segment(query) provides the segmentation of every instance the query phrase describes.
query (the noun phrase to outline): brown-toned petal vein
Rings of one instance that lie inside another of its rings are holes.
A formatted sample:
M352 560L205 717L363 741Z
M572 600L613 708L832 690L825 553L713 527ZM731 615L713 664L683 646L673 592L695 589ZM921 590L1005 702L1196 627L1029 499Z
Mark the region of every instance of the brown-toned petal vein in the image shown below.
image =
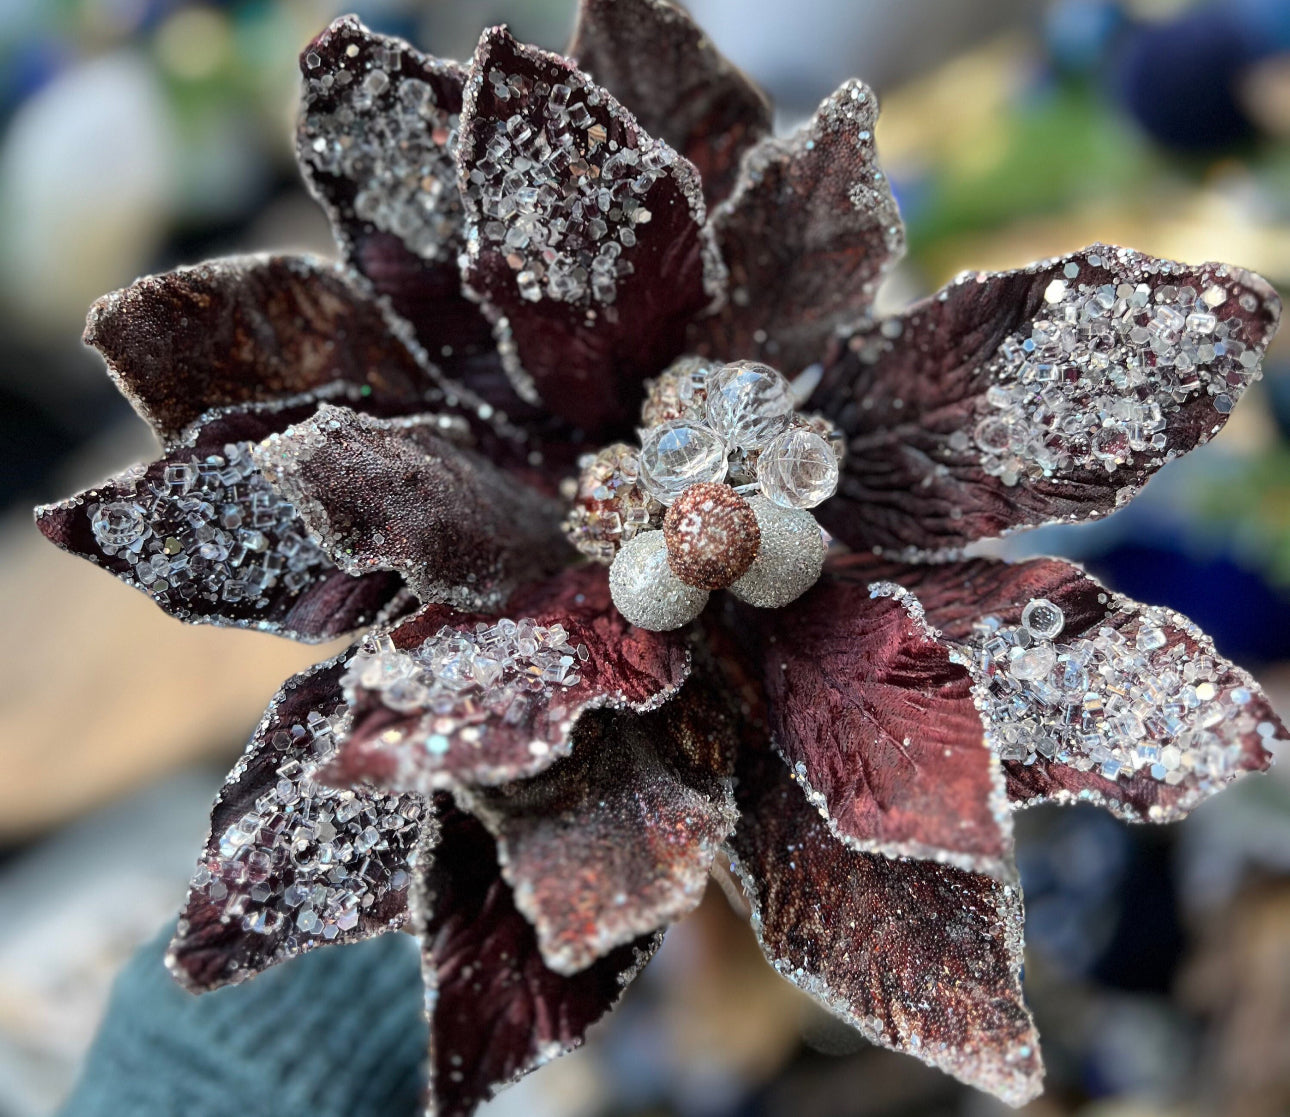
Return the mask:
M731 781L736 741L730 706L712 683L695 676L659 710L646 713L601 710L587 713L574 728L572 753L533 779L467 793L461 801L497 838L503 874L514 890L516 905L535 927L545 963L559 973L576 974L613 949L686 915L701 900L715 855L736 822Z
M446 601L467 608L486 608L501 602L515 585L559 568L571 555L558 526L558 506L454 441L467 437L460 422L449 416L428 415L386 422L343 408L324 405L310 418L266 440L254 454L275 487L290 499L333 560L354 575L377 570L397 570L422 602Z
M1181 265L1112 246L1097 246L1013 272L967 274L905 312L856 330L840 358L827 368L811 402L845 434L847 452L837 496L819 509L823 526L855 549L924 556L955 551L974 540L1052 521L1086 519L1106 514L1130 499L1159 467L1207 440L1220 429L1247 385L1260 375L1260 360L1279 320L1280 300L1264 279L1222 264Z
M733 865L752 905L752 922L767 957L778 972L873 1042L914 1056L1015 1106L1039 1094L1043 1072L1033 1020L1023 1002L1020 981L1023 918L1020 891L1013 885L947 865L857 852L836 840L778 758L765 750L741 751L737 787L740 822L732 841Z
M287 399L341 381L350 384L375 406L409 409L436 393L436 383L391 332L379 306L356 289L337 266L304 257L232 257L142 279L97 301L90 312L83 340L103 353L110 374L130 401L167 444L175 442L187 426L215 407Z
M879 279L904 251L904 229L885 174L878 169L873 134L878 109L875 95L862 82L849 81L822 103L812 120L790 138L766 137L745 155L734 191L714 212L711 223L729 273L729 299L715 315L697 320L690 329L690 348L718 360L761 359L791 375L822 359L837 328L854 324L870 311Z
M1134 602L1109 591L1074 564L1053 558L1011 564L987 558L933 565L904 565L855 556L834 563L834 577L866 582L874 577L891 578L917 594L929 618L974 673L976 697L993 750L1002 758L1009 796L1017 807L1047 802L1100 804L1128 821L1177 820L1238 777L1269 767L1271 741L1289 736L1261 690L1248 674L1219 655L1210 639L1179 612ZM1031 601L1049 602L1062 612L1062 628L1052 639L1027 638L1031 654L1012 667L1012 640Z
M567 60L517 43L503 28L485 31L475 54L465 92L458 159L467 226L464 280L494 323L502 353L522 395L591 433L609 435L629 429L638 406L642 383L682 351L685 323L719 294L720 266L704 226L705 210L696 170L666 144L647 135L630 112Z
M178 980L195 992L242 981L275 964L320 946L357 941L401 926L406 914L410 858L422 835L427 807L418 797L324 787L312 781L306 772L334 747L334 731L346 708L339 683L347 653L295 676L278 692L213 805L209 837L165 961Z
M656 951L662 935L646 936L616 949L578 974L564 976L546 967L533 928L515 906L513 894L498 870L495 843L478 820L453 808L447 795L435 800L440 822L436 841L425 843L418 855L410 928L420 939L431 1031L429 1111L437 1117L467 1117L499 1090L582 1043L586 1029L616 1005L626 988Z
M701 176L705 198L710 206L726 196L734 185L742 153L772 130L772 110L768 99L749 78L723 56L687 12L667 0L581 0L574 35L566 53L634 114L644 129L663 140L694 164Z
M741 610L740 621L758 635L769 722L774 742L838 839L856 850L936 860L1010 880L1013 875L1010 813L999 763L986 744L982 723L973 700L972 677L928 627L916 598L890 585L836 579L827 570L818 584L787 610Z

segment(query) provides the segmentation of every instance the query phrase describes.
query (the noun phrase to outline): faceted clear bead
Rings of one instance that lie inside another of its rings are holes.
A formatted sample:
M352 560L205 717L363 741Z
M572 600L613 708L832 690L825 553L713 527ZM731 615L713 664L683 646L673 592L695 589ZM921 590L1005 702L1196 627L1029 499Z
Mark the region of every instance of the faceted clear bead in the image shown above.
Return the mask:
M838 487L839 467L836 454L828 442L818 434L805 429L791 429L775 437L761 452L757 466L758 481L763 494L777 505L792 508L813 508L832 496Z
M727 473L727 452L722 440L707 427L690 420L674 420L648 430L645 435L639 459L639 483L662 504L669 505L690 485L700 482L721 482Z
M786 428L795 407L788 382L780 373L761 363L746 361L727 365L709 376L707 382L707 422L731 448L755 449L766 445Z
M1032 599L1024 609L1021 618L1022 624L1034 638L1042 640L1053 640L1060 634L1064 626L1064 612L1048 599Z

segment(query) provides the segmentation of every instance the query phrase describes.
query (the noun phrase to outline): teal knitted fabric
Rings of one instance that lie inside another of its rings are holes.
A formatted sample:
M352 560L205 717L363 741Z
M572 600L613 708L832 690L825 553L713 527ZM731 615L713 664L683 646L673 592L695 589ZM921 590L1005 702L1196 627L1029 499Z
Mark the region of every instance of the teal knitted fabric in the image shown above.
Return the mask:
M428 1032L422 1014L422 986L414 943L399 933L357 945L325 948L277 967L244 984L196 997L180 989L165 970L162 960L170 929L132 958L115 983L106 1018L90 1050L81 1077L60 1117L347 1117L408 1117L419 1113Z

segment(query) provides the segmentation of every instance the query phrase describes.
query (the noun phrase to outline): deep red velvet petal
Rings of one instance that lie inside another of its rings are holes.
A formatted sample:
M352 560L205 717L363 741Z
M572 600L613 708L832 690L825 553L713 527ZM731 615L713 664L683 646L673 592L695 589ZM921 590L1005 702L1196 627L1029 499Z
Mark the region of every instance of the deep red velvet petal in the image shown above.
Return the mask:
M379 307L356 289L339 268L306 257L233 257L142 279L97 301L90 312L83 340L103 353L110 374L138 411L167 443L174 442L189 424L216 407L285 399L341 381L354 385L366 399L390 409L413 409L437 388L433 380L392 333Z
M1131 498L1161 465L1211 438L1252 378L1279 319L1280 301L1268 283L1248 272L1215 263L1190 267L1107 246L1097 246L1011 273L969 273L904 313L857 330L842 355L828 367L810 405L826 414L845 434L848 448L837 496L818 509L823 526L857 550L931 553L952 551L973 540L1052 521L1086 519L1106 514ZM1103 296L1110 305L1088 314Z
M495 324L501 348L522 395L589 432L607 435L627 430L639 407L642 381L665 367L682 350L685 322L713 299L719 269L704 227L705 212L696 171L667 145L648 136L627 111L564 58L518 44L502 28L484 33L475 55L465 93L458 155L468 231L465 280Z
M994 878L927 861L895 859L851 850L834 838L777 756L750 748L741 753L737 787L740 822L732 843L735 867L752 905L753 924L768 960L785 977L875 1043L910 1054L1016 1106L1039 1094L1043 1072L1036 1031L1022 998L1020 979L1023 918L1019 889Z
M93 562L149 596L162 610L185 621L264 630L310 642L330 639L378 621L404 587L400 576L385 570L354 576L342 570L310 538L293 505L267 482L249 454L261 439L315 413L316 396L302 400L247 406L213 413L174 439L168 454L153 462L139 464L97 487L37 510L37 527L56 545Z
M438 799L439 825L438 845L423 847L413 894L411 928L420 938L431 1028L430 1104L435 1117L469 1117L482 1100L581 1043L587 1028L611 1009L660 944L661 936L648 936L617 949L576 975L557 975L543 963L534 930L515 905L512 892L499 873L494 842L480 823L458 810L443 796Z
M274 964L320 946L357 941L400 926L406 915L410 857L420 838L427 806L417 797L321 787L304 773L333 747L335 722L346 707L339 686L345 655L295 676L279 691L213 806L209 837L166 959L168 967L186 987L198 992L245 980Z
M716 688L695 676L660 710L642 714L602 710L587 713L574 729L572 753L532 779L469 793L462 801L497 838L503 874L514 890L516 904L536 930L545 964L560 973L574 974L615 948L684 916L701 901L714 857L736 822L731 784L736 740L730 704Z
M877 115L876 97L862 82L850 81L823 102L813 119L791 138L766 138L748 152L732 195L713 212L712 225L729 274L729 300L715 316L699 320L691 327L691 349L724 360L759 358L791 375L824 358L831 337L840 326L853 324L869 312L880 276L903 254L905 233L885 175L877 167L873 133Z
M461 425L442 415L383 421L347 409L323 405L313 416L270 438L256 450L256 459L277 489L290 499L333 560L353 575L379 570L397 570L422 602L449 601L463 607L487 608L501 602L515 585L557 569L571 554L559 528L559 505L503 474L486 459L454 443L464 434Z
M772 109L766 96L715 48L711 40L683 9L666 0L581 0L574 34L566 54L632 112L645 130L661 139L694 164L701 175L705 198L710 206L727 195L734 184L742 153L772 130Z
M501 675L485 693L473 687L461 702L449 702L442 710L421 704L430 698L391 688L413 664L408 653L423 654L457 632L468 636L498 621L494 615L460 612L445 606L428 606L390 631L388 642L379 641L368 651L368 661L350 684L356 709L352 729L325 778L342 787L362 780L390 788L426 791L471 785L495 785L535 775L571 750L573 728L585 711L602 707L643 712L660 705L674 694L689 675L689 653L677 633L655 633L630 626L611 604L605 568L594 565L569 568L546 582L522 588L507 601L503 615L513 620L530 619L543 626L563 625L574 662L567 675L574 683L551 682L521 695L502 712L495 709L500 689L519 681L515 671Z
M1010 564L988 559L930 565L902 565L853 555L832 564L832 577L866 585L873 577L891 578L918 594L930 622L972 668L991 746L1003 758L1009 796L1018 806L1050 801L1100 803L1123 818L1141 821L1175 821L1239 776L1268 768L1270 740L1290 736L1251 677L1217 654L1211 641L1181 614L1136 603L1109 592L1075 565L1052 558ZM1064 627L1052 644L1059 657L1105 635L1125 638L1113 667L1100 653L1074 688L1065 685L1065 661L1058 659L1047 681L1061 682L1065 690L1050 692L1015 683L1005 661L981 655L991 631L977 626L991 616L1005 629L1019 625L1025 607L1033 600L1050 601L1064 613Z
M913 596L874 596L867 584L835 579L826 573L815 587L786 610L744 609L738 615L740 625L756 633L762 649L762 673L773 740L839 840L858 850L938 860L1005 878L1012 874L1010 817L999 764L986 745L981 721L973 701L971 675L927 629ZM876 584L878 595L890 592Z

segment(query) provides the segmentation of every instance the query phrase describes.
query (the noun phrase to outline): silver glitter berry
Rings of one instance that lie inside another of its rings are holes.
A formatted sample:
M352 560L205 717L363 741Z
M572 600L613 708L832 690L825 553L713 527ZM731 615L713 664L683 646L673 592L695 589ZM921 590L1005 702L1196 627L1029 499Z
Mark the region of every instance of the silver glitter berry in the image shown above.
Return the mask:
M774 503L783 507L810 508L817 506L835 493L839 478L839 466L836 452L822 436L810 430L795 428L781 433L764 448L758 458L757 475L761 492Z
M698 616L708 601L708 591L686 585L672 571L668 563L666 542L662 531L649 531L637 535L622 546L610 567L609 582L612 599L619 612L632 624L651 631L667 631L681 627Z
M644 436L639 457L640 485L663 504L670 505L690 485L701 482L719 482L725 478L727 470L726 449L720 438L705 426L690 420L674 420L648 430Z
M779 608L797 599L819 579L825 555L825 546L820 529L813 516L804 509L780 507L759 494L748 498L757 519L761 534L760 550L749 571L730 587L730 592L749 604L764 608Z

